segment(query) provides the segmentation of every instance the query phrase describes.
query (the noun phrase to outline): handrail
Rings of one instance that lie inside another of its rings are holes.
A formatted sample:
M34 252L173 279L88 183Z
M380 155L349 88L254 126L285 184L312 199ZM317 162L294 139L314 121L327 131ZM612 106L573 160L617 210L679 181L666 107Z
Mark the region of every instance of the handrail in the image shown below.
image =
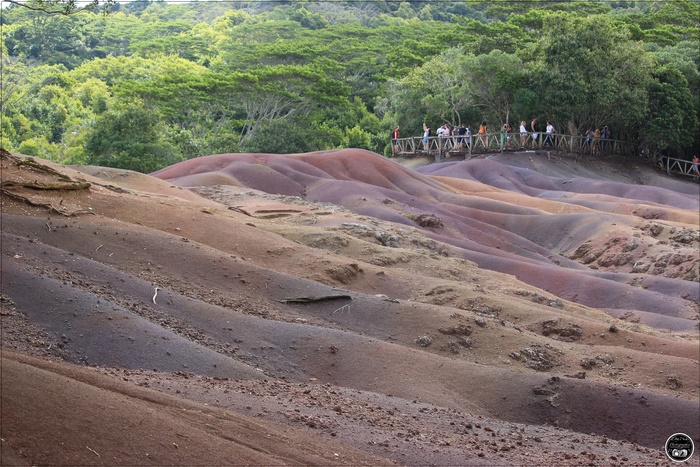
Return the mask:
M452 135L448 137L440 136L434 136L428 137L428 142L423 144L423 137L415 136L396 139L391 139L393 155L400 157L429 156L434 156L436 162L452 155L464 156L469 159L476 153L481 153L496 150L501 152L508 149L521 150L527 149L552 150L564 151L578 156L587 155L595 156L604 155L638 155L637 145L621 140L590 137L583 135L569 135L557 133L538 133L536 139L531 131L524 135L516 133L500 133L474 134L467 136ZM661 157L661 168L669 174L673 173L695 177L692 168L694 162L686 160Z
M667 156L662 156L660 161L661 163L661 168L669 175L673 173L691 176L694 177L698 177L697 173L694 173L692 168L694 164L693 161L686 160L666 157Z
M636 145L621 140L590 137L583 135L569 135L557 133L537 133L536 138L532 132L522 135L518 133L502 133L473 134L469 136L452 135L448 137L440 136L429 136L427 143L423 143L423 137L415 136L391 140L394 155L401 156L434 155L438 161L444 156L453 153L463 153L486 152L491 150L520 149L541 149L562 150L570 153L598 155L607 154L636 154Z

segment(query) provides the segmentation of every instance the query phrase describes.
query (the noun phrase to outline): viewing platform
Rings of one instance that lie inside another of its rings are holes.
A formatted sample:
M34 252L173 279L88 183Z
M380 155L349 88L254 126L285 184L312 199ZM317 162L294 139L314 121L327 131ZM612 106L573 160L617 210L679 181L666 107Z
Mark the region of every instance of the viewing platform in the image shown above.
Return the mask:
M422 135L392 140L393 157L433 157L436 163L448 158L463 158L467 160L482 154L497 152L534 150L555 152L560 155L570 155L577 158L584 156L592 157L617 155L624 156L641 155L636 144L614 139L590 138L585 136L573 135L539 133L536 139L531 132L523 136L517 133L504 134L499 132L466 136L453 135L448 137L432 136L424 144ZM672 158L661 157L661 168L669 175L674 174L695 177L692 168L692 161Z

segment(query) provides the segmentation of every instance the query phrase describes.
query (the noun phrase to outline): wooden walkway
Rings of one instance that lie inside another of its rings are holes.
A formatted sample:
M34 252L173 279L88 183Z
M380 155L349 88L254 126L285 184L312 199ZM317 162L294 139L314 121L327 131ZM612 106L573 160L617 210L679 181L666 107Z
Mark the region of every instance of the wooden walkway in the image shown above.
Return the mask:
M668 175L675 174L686 175L692 177L696 180L698 180L698 175L694 173L692 169L693 165L692 161L671 158L663 157L661 159L661 165Z
M418 136L392 140L393 157L433 157L437 163L447 158L461 158L468 159L486 153L531 150L555 151L559 154L569 154L577 157L586 155L595 156L605 156L612 155L633 156L639 154L637 146L628 142L612 139L588 138L584 136L540 133L536 139L530 132L523 137L516 133L505 135L497 132L483 135L472 135L468 137L453 136L447 137L433 136L428 138L428 142L424 143L422 137ZM691 161L663 157L661 166L669 175L674 174L695 177Z

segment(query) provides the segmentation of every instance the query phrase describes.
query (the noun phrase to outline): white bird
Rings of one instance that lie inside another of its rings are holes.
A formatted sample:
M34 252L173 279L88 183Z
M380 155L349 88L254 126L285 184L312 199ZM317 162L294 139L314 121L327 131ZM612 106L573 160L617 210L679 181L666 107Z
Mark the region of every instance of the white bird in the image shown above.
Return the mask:
M159 289L160 291L160 288L156 286L154 289L154 294L152 300L155 305L156 303L156 299L158 292Z

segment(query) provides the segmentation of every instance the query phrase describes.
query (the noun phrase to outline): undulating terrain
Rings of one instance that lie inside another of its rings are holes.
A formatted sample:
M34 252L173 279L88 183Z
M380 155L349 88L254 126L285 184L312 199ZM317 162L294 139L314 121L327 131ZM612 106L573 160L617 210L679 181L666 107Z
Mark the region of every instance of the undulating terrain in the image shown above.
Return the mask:
M92 166L66 167L2 152L2 327L0 461L3 465L342 465L620 465L671 464L660 448L671 434L683 432L700 444L700 386L698 324L700 320L700 193L698 183L669 177L633 160L579 158L535 152L497 154L430 165L420 160L393 161L364 150L341 150L297 155L227 154L188 160L150 175ZM698 455L685 465L698 465Z

